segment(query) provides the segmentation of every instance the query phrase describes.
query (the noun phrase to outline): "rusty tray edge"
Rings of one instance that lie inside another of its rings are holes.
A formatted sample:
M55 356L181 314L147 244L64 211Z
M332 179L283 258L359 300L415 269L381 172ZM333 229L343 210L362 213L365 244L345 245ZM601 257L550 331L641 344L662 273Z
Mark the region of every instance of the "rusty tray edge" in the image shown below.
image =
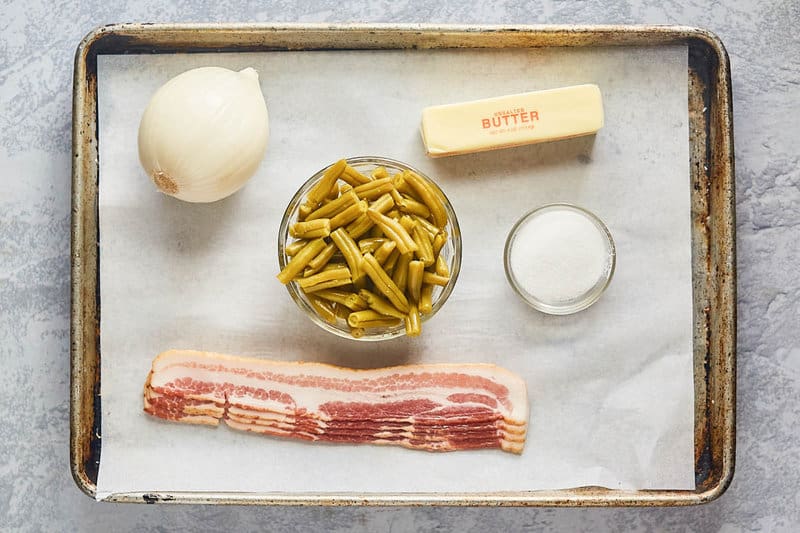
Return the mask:
M413 24L128 24L102 26L87 34L76 50L73 85L73 105L71 322L70 465L75 484L89 497L96 498L96 480L100 448L99 416L99 293L97 289L97 192L96 55L102 53L169 51L246 51L363 48L509 47L642 45L687 44L702 48L711 66L704 96L709 104L699 121L704 130L706 156L696 156L705 168L691 179L700 185L702 210L692 210L704 229L697 236L693 225L693 253L696 247L702 257L693 257L693 285L701 284L703 299L695 298L695 390L705 399L704 405L696 407L696 466L706 456L711 467L694 491L660 490L624 491L593 487L546 491L502 493L370 494L336 493L266 493L174 492L113 494L103 500L116 502L296 505L595 506L653 506L694 505L709 502L723 494L733 480L735 460L736 315L735 197L731 87L729 58L720 38L705 29L683 26L624 26L502 25L480 26ZM704 279L695 281L694 268L705 261ZM704 350L698 350L698 336L705 334Z

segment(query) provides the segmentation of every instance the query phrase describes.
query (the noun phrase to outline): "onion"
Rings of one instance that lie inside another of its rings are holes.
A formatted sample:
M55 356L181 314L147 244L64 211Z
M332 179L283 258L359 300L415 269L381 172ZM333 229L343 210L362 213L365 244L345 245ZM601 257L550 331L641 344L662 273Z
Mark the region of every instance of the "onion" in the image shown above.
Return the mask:
M264 156L269 134L267 109L259 84L257 71L250 67L239 72L217 67L204 67L187 71L173 78L157 90L151 99L141 119L138 135L139 158L144 169L161 192L188 202L213 202L233 194L254 174Z

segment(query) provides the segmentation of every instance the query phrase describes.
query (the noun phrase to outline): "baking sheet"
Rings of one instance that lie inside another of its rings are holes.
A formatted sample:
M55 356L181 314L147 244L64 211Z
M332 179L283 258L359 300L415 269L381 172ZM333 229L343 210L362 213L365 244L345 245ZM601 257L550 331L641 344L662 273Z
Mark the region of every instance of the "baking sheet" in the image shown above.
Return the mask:
M691 285L686 47L661 48L291 52L276 53L99 57L100 242L102 421L103 443L97 497L127 491L359 492L512 491L594 485L616 488L694 489ZM426 361L496 362L526 377L531 398L531 426L525 453L520 457L493 451L434 454L385 447L321 445L265 438L227 430L185 426L154 420L141 412L141 388L153 356L175 346L275 358L316 360L359 367ZM435 318L426 323L423 337L369 345L336 338L310 325L277 281L276 236L281 214L292 193L310 174L341 156L380 154L409 162L435 177L453 202L462 228L464 249L461 277L450 300ZM174 74L199 65L257 68L270 110L271 139L267 159L245 190L210 206L185 204L157 194L139 168L136 152L137 122L152 92ZM576 316L542 316L515 299L502 272L502 249L506 234L517 218L535 205L566 200L591 209L605 221L617 241L618 266L613 283L598 304ZM579 83L597 83L603 92L607 126L595 137L438 160L426 159L417 130L423 106Z

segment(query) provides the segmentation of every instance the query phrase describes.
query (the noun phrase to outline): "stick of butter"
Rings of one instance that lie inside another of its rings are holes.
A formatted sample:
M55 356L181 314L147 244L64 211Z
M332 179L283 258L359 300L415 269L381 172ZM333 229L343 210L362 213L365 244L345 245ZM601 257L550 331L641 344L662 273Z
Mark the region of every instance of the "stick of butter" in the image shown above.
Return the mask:
M562 88L511 95L455 104L428 107L423 110L421 132L428 156L439 157L491 150L549 141L565 139L596 133L603 125L604 119L601 92L595 84L588 84Z

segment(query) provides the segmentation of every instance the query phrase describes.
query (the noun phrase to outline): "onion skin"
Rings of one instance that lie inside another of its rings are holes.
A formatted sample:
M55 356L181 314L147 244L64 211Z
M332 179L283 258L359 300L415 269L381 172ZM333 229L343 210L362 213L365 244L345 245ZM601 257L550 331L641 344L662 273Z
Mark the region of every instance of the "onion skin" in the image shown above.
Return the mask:
M140 123L138 135L139 158L144 169L159 191L187 202L213 202L229 196L241 188L256 171L264 155L269 135L267 107L258 82L258 74L251 67L238 72L218 67L203 67L187 71L171 79L156 91L144 112Z

